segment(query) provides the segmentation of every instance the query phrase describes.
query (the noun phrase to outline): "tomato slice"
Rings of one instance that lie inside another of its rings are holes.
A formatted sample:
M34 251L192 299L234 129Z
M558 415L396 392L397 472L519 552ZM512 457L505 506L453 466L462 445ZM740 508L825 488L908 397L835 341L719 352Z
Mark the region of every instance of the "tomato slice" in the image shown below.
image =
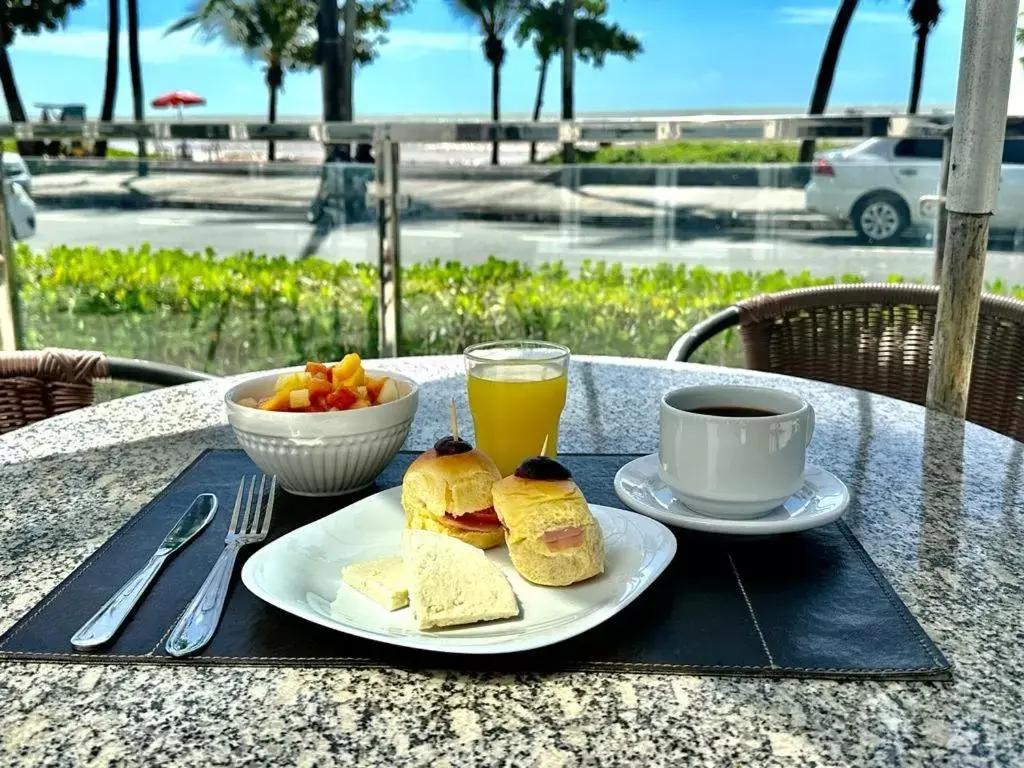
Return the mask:
M456 517L446 513L442 519L443 523L451 527L471 531L488 531L500 528L501 524L493 508L489 508L476 512L463 515Z

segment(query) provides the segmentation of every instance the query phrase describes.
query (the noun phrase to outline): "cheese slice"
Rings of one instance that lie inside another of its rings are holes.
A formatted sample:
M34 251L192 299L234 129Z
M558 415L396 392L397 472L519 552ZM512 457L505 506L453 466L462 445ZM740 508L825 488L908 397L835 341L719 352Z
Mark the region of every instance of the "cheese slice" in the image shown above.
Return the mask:
M344 567L342 571L342 581L391 612L409 605L409 597L406 568L401 557L390 557L377 560L357 563Z
M452 626L519 616L518 602L510 584L499 568L478 548L449 536L423 530L406 530L403 535L403 552L408 575L409 599L419 629Z

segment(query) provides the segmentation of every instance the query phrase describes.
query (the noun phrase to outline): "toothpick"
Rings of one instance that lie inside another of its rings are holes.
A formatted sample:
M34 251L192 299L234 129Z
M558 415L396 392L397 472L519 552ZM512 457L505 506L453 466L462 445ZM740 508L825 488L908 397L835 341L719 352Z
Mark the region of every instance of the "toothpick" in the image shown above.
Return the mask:
M547 451L548 443L550 435L548 433L544 439L541 451L539 455L541 456L545 456Z
M453 398L450 403L450 410L451 432L452 436L457 440L459 439L459 434L455 399Z

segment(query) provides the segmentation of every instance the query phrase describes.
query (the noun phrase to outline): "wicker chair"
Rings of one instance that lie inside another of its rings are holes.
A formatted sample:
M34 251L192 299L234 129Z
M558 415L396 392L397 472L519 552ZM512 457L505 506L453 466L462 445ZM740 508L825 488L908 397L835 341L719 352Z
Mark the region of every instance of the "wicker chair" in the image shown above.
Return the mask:
M921 404L925 402L938 296L938 286L895 284L850 284L796 290L746 299L697 325L674 343L667 359L685 362L708 338L739 324L747 367L843 385ZM1024 440L1024 301L986 294L982 298L967 412L967 419L1020 440Z
M163 386L167 386L211 379L210 375L168 365L137 360L105 356L97 352L56 349L34 351L0 352L0 434L63 413L91 405L94 399L93 382L98 379L111 379Z

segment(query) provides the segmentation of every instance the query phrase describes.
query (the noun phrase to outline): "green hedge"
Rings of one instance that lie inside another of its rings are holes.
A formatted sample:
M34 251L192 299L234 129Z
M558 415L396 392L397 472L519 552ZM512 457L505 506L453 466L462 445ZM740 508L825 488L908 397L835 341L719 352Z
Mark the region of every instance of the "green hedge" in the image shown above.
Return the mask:
M18 277L27 345L102 349L110 354L134 356L224 373L299 363L309 358L334 359L353 349L370 358L376 355L376 271L368 266L310 260L295 262L247 253L219 259L212 251L198 254L169 249L108 250L60 247L37 253L22 244L18 252ZM566 343L576 353L663 358L674 340L698 321L746 295L832 282L808 274L713 272L699 266L667 265L625 270L619 265L587 264L575 275L557 263L532 268L492 258L477 267L451 262L411 266L403 271L403 354L457 353L470 343L497 338L546 338ZM736 365L741 356L732 334L725 334L700 350L699 360Z
M649 144L603 146L595 150L577 149L575 155L575 163L618 164L727 164L796 163L798 159L799 142L787 141L690 140L677 142L664 142ZM548 163L559 164L563 161L560 153L554 153L543 160ZM819 142L816 148L821 151L835 147L835 143Z

